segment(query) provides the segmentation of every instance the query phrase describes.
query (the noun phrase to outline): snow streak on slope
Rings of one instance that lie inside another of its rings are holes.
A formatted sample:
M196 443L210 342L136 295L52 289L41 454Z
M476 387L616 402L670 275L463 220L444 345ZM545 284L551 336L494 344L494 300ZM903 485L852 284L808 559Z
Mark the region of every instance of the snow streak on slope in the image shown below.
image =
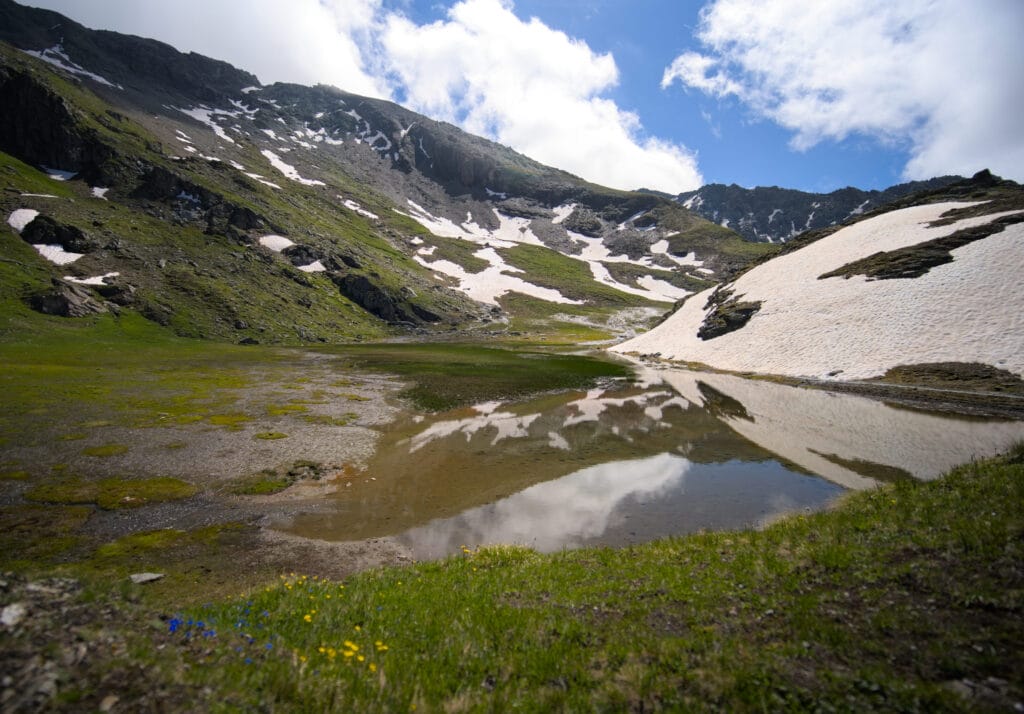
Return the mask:
M100 75L90 72L71 60L64 50L62 44L58 43L57 45L40 51L28 50L24 52L70 73L88 78L101 84L123 90L122 86L111 82Z
M875 253L911 246L994 220L1000 213L962 220L951 226L932 228L925 226L949 209L972 204L946 203L906 208L863 221L787 255L773 259L740 277L733 286L737 301L762 301L762 307L743 328L704 342L696 334L708 312L704 307L711 290L691 297L673 316L651 331L613 348L617 352L660 353L665 358L701 362L720 369L824 378L856 379L877 376L896 365L932 362L981 362L1024 375L1024 285L1018 278L1024 271L1024 224L1017 224L953 251L954 261L934 268L919 278L869 281L864 277L817 279L822 274Z
M262 150L261 153L271 164L276 169L286 177L301 184L309 186L322 186L327 185L322 181L311 179L307 179L301 176L296 168L282 161L277 154L269 150Z
M494 248L483 248L472 255L488 262L489 266L479 273L470 273L460 265L446 260L429 262L425 259L434 252L432 248L421 248L414 259L423 266L438 273L454 278L459 281L458 289L477 301L498 306L497 298L509 292L516 292L554 303L578 305L583 302L566 298L559 291L534 285L512 274L525 272L506 263Z
M458 224L448 218L435 216L409 199L410 213L396 211L413 219L436 235L463 240L488 247L511 248L518 244L544 246L543 242L530 229L531 219L504 215L496 208L492 209L498 221L498 228L490 229L479 226L468 213L465 221ZM603 263L608 262L628 263L647 268L655 267L650 257L634 260L624 255L612 255L601 238L593 238L571 231L567 231L568 238L584 247L579 255L566 256L588 264L595 281L623 292L635 295L657 302L673 302L691 293L650 275L641 277L637 287L624 284L615 280ZM421 264L460 280L460 289L476 299L494 304L494 298L509 291L524 292L507 281L508 272L523 272L507 265L494 250L476 253L491 263L492 267L479 274L468 273L462 267L448 261L429 263L422 259L431 255L422 248L417 259ZM582 303L568 300L555 291L531 285L515 278L520 286L529 286L527 294L554 302L577 304ZM574 203L553 208L555 217L551 222L558 225L573 212ZM668 240L662 240L651 246L652 253L664 252L667 256ZM688 257L680 258L669 255L678 265L700 265L699 261ZM495 276L494 268L505 274L492 290L486 286ZM543 296L556 294L558 298Z

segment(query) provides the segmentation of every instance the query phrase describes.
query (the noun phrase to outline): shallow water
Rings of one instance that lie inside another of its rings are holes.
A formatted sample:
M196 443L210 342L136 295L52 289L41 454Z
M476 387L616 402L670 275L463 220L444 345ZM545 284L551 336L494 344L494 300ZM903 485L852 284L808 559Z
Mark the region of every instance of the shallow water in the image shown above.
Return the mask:
M708 373L640 368L636 383L622 382L591 391L550 395L523 402L486 404L431 416L408 414L387 427L366 472L343 482L327 506L274 525L280 529L309 537L340 541L390 536L409 546L416 558L436 558L468 546L504 543L527 545L546 552L586 545L623 545L701 530L757 526L793 510L819 510L848 489L870 488L881 481L903 478L932 479L956 464L997 453L1024 436L1024 422L960 418L899 408L868 399Z

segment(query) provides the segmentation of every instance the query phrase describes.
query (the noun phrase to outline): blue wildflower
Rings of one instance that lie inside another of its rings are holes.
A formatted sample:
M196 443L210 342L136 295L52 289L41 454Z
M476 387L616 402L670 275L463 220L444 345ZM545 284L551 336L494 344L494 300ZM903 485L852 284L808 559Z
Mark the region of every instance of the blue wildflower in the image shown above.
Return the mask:
M268 642L265 646L266 649L269 650L273 649L273 644L270 642Z
M170 633L175 633L179 628L183 624L181 619L177 618L171 618L168 624Z

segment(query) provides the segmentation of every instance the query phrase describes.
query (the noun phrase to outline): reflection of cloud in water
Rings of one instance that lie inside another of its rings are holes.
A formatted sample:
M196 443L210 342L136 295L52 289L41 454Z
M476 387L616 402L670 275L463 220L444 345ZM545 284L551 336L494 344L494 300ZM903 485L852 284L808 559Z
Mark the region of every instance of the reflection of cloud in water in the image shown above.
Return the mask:
M424 526L407 531L398 538L411 545L417 557L437 557L456 550L460 544L523 544L549 553L601 535L612 525L617 506L628 498L660 496L679 486L692 464L687 459L666 453L642 459L612 462L583 469L567 476L533 486L490 505L471 509L453 518L436 520Z
M789 386L714 373L698 373L682 370L664 370L662 374L664 381L689 400L700 405L706 401L696 383L701 382L741 403L752 420L726 415L718 416L739 434L770 451L834 482L847 488L860 489L876 485L874 480L836 462L835 457L848 462L866 462L899 468L921 479L935 478L958 464L995 455L1017 440L1024 439L1024 422L970 419L899 409L869 398Z

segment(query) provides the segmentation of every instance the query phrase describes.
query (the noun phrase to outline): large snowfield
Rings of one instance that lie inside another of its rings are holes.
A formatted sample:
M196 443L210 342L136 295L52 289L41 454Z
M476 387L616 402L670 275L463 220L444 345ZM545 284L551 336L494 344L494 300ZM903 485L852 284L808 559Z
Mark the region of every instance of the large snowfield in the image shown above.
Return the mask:
M896 365L942 362L979 362L1024 375L1024 225L1014 223L1000 232L952 251L953 262L935 267L919 278L871 280L861 276L818 279L821 275L878 252L916 245L973 225L985 224L1004 214L991 214L932 229L927 225L948 210L972 204L942 203L901 209L854 224L805 247L754 268L734 282L734 296L740 301L762 301L761 309L742 328L706 341L696 335L709 310L704 309L711 290L692 296L675 314L653 330L611 348L619 353L660 354L661 358L700 363L722 370L849 380L879 376Z

